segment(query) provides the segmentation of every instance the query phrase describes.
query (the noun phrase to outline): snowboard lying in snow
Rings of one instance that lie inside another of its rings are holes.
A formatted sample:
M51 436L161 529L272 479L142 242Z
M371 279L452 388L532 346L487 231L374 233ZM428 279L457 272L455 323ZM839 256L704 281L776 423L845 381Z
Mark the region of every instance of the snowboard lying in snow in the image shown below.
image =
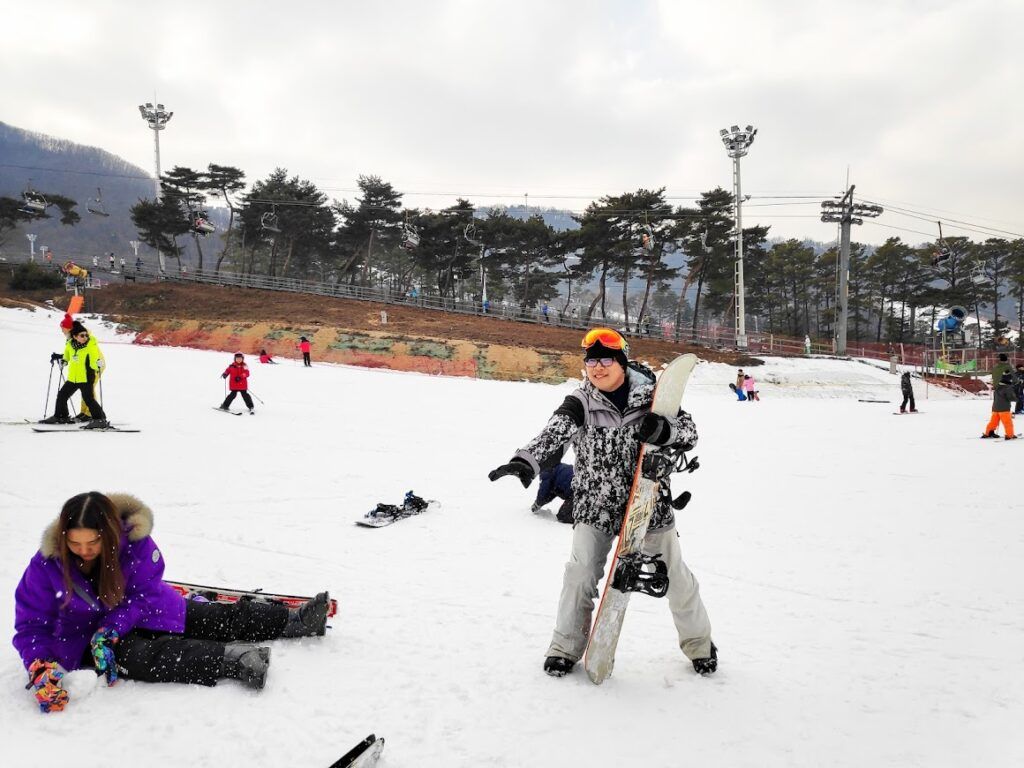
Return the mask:
M198 597L212 602L227 603L234 603L241 599L251 599L259 601L281 604L291 608L298 608L313 597L268 593L261 590L238 590L164 580L166 583L187 599ZM328 618L333 617L337 612L337 603L336 599L331 599L328 610Z
M378 528L387 526L406 518L420 514L428 509L431 504L436 503L436 500L427 500L417 496L410 490L406 495L401 505L397 505L378 503L375 508L356 521L356 525L364 527Z
M371 734L328 768L368 768L376 764L384 747L384 739Z

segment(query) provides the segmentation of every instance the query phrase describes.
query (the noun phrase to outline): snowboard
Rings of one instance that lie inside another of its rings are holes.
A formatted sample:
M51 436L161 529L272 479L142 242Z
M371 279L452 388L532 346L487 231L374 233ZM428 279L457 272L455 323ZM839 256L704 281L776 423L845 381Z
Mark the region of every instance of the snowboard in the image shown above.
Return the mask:
M434 500L427 500L417 496L410 490L406 495L401 505L378 503L376 507L361 518L355 521L357 526L372 528L379 528L391 525L403 519L417 515L427 510Z
M635 561L642 556L642 545L658 499L660 483L676 466L676 458L648 444L641 445L629 499L601 600L593 623L584 657L584 667L592 682L599 685L611 674L614 664L614 657L631 592L619 588L629 586L616 579L620 562L623 568L635 567ZM656 385L651 412L670 417L677 416L688 379L698 361L694 354L685 354L675 359L662 371Z
M65 424L37 424L32 427L33 432L41 433L58 432L101 432L105 433L110 432L139 433L139 429L120 427L112 424L108 427L100 429L83 429L84 425L88 422Z
M746 401L747 398L744 391L738 388L735 383L730 383L728 386L734 394L736 394L739 401Z
M384 737L379 738L371 734L362 741L328 768L368 768L376 764L384 748Z
M264 592L260 589L252 590L240 590L164 580L167 584L185 598L201 597L212 602L227 603L234 603L243 598L253 599L258 601L275 603L284 605L290 608L298 608L312 598L305 596L286 595ZM330 599L328 611L328 618L333 617L337 612L337 603L336 599Z

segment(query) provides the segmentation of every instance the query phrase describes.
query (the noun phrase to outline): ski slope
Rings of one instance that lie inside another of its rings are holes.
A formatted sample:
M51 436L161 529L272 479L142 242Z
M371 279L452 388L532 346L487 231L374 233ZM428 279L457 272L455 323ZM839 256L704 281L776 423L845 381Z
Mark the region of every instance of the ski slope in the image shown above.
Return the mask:
M12 646L0 653L0 765L41 765L50 749L73 750L76 767L143 761L152 766L324 766L372 731L387 738L381 768L450 768L462 766L873 766L1021 766L1024 760L1024 511L1020 502L1024 442L979 441L990 407L987 400L959 399L916 385L920 415L893 417L900 391L896 376L856 361L771 359L753 370L763 400L739 404L726 386L736 371L724 365L700 364L684 401L700 430L700 471L676 480L674 490L691 489L694 499L678 521L684 557L700 581L720 652L719 673L699 678L677 648L667 604L641 595L631 602L612 678L598 688L579 669L563 680L542 673L571 530L529 510L533 495L512 478L490 484L485 475L534 435L573 386L496 382L284 361L274 368L249 361L257 416L228 417L216 412L230 353L143 347L87 318L109 360L102 393L111 420L141 428L141 434L35 434L26 426L0 426L0 614L13 634L13 591L45 528L68 497L90 489L133 492L152 506L169 579L305 594L328 588L340 606L327 637L275 642L268 687L258 694L227 680L214 688L122 682L110 689L93 687L91 673L79 674L66 712L42 716L24 685L26 675ZM62 349L58 314L0 308L1 421L42 416L50 352ZM359 528L352 521L379 501L397 503L409 488L443 505L381 531Z

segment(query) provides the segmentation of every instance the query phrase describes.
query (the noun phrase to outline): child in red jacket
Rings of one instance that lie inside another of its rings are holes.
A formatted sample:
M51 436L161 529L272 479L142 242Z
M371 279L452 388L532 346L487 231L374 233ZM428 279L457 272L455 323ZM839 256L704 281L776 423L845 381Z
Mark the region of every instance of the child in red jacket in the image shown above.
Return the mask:
M249 370L244 361L244 354L236 353L232 364L227 367L221 377L228 381L230 392L220 407L221 410L228 410L236 395L241 394L242 398L249 410L249 414L254 414L254 404L248 392L247 380L249 376Z
M304 367L311 367L310 354L311 348L311 344L305 336L300 337L300 344L296 347L301 351L303 358Z

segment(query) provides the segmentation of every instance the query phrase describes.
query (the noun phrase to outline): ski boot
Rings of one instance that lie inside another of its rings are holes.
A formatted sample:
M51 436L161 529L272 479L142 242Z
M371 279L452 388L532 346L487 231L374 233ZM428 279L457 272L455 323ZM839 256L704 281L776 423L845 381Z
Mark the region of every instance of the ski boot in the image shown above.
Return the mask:
M83 423L91 421L92 417L88 415L80 413L73 419L75 422L79 422Z
M997 438L998 438L998 436L995 431L989 431L981 436L982 439Z
M249 643L238 642L225 644L223 663L223 676L229 678L238 680L247 686L260 691L265 685L270 663L270 648L265 646L259 646Z
M1018 435L1006 435L1005 437L1004 435L1004 440L1011 440L1018 439Z
M323 636L326 632L326 624L330 603L328 592L322 592L298 608L289 609L287 622L280 637L288 638L317 636Z
M545 659L543 667L544 671L550 676L555 677L563 677L570 673L575 665L575 662L565 657L550 656Z
M712 674L717 670L717 649L713 641L711 644L710 657L706 658L691 660L694 669L699 675L706 676Z
M50 425L57 424L70 424L75 423L73 419L67 416L59 416L55 414L47 418L41 420L37 423Z
M255 415L255 410L256 409L252 408L248 410L250 415Z
M80 428L84 430L107 429L111 426L109 421L105 419L93 419Z

